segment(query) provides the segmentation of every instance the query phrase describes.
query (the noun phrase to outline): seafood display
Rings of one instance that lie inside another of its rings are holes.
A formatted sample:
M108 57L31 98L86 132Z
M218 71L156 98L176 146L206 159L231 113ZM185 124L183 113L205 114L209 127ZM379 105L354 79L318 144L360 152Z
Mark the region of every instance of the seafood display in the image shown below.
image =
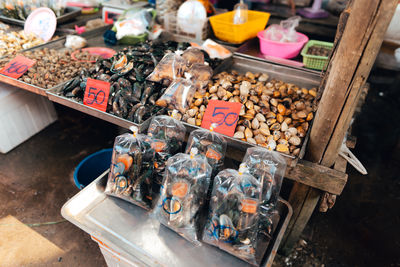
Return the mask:
M206 158L202 155L197 153L196 149L193 148L190 155L181 153L176 154L169 159L166 166L162 190L157 204L154 210L154 214L161 223L170 228L188 240L197 243L198 242L198 233L201 229L199 222L200 212L204 206L209 186L212 168L208 163Z
M153 205L152 197L153 187L153 181L152 177L153 173L153 163L155 155L155 151L152 146L154 142L151 137L141 134L137 134L135 129L133 133L127 133L116 137L114 145L111 165L105 193L111 195L118 197L133 203L146 209L151 209Z
M197 148L198 152L206 157L208 162L212 168L212 178L220 171L221 171L223 166L227 144L226 140L224 138L221 134L203 129L198 129L190 133L186 149L186 153L190 152L192 148Z
M25 20L29 15L32 12L37 8L43 7L47 7L51 9L57 17L58 17L64 14L65 7L63 1L57 0L47 0L25 1L14 1L4 0L0 2L0 10L2 15L12 18L17 19Z
M155 151L154 167L152 187L152 199L156 199L159 195L166 163L169 158L175 154L181 151L182 147L185 137L186 130L185 126L181 122L177 120L172 117L161 115L153 118L149 126L147 135L151 137L153 141L152 146Z
M331 51L332 50L321 46L313 45L307 50L307 54L309 55L313 55L320 56L328 57Z
M210 244L218 247L252 264L260 264L261 259L256 256L264 253L270 239L265 239L260 235L261 240L259 240L258 230L259 226L260 201L262 197L262 184L254 177L248 173L243 171L242 165L240 170L226 169L220 172L215 178L210 204L210 208L209 217L203 233L203 241ZM262 253L257 252L262 248ZM260 228L268 229L263 227Z
M36 61L36 63L23 74L18 80L43 88L48 89L74 78L81 73L85 73L84 69L88 68L93 65L93 63L76 61L71 59L71 51L67 50L62 51L53 49L44 48L36 50L28 51L17 54ZM3 68L9 61L15 57L15 55L11 56L10 55L0 59L0 68Z
M248 173L255 177L262 185L262 200L261 205L268 211L272 210L275 206L277 202L286 168L286 162L284 158L278 153L273 151L268 151L267 149L260 147L252 147L247 149L243 162L247 168Z
M33 34L27 34L23 31L15 32L16 31L11 32L7 32L0 30L0 57L4 56L8 54L14 54L19 51L33 47L44 43L44 41Z
M178 50L184 51L191 45L188 43L179 43L174 41L170 41L162 43L156 43L151 41L147 41L123 49L116 54L112 58L106 59L98 60L92 68L84 70L81 75L65 85L59 94L78 102L82 103L86 84L87 78L91 78L106 81L111 83L110 94L107 107L107 112L135 123L142 123L153 115L167 114L166 107L159 106L155 105L157 100L164 94L168 85L172 82L175 71L171 74L171 71L176 68L162 62L169 62L169 55ZM207 52L202 52L205 60L211 67L215 66L221 61L208 58ZM152 78L152 80L146 80L147 77ZM186 68L186 66L181 66L181 68Z
M193 125L200 126L209 100L222 100L232 102L238 102L243 104L235 132L233 137L250 143L295 156L299 155L300 151L300 147L312 120L317 107L315 101L317 93L315 88L309 89L299 87L292 83L288 83L270 78L268 74L254 73L248 72L244 74L240 74L235 71L229 72L221 72L213 77L213 82L209 84L206 92L198 91L194 94L194 98L189 109L182 116L182 120Z

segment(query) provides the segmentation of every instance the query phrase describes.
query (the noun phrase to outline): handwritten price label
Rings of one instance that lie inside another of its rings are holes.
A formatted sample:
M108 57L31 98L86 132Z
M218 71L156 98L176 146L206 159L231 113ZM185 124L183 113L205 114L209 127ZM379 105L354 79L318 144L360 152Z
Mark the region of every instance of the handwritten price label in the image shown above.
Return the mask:
M21 56L17 56L12 60L8 63L6 65L3 69L0 70L0 73L12 78L18 79L20 77L31 67L35 64L35 61L25 57Z
M86 105L105 112L107 107L107 105L110 89L110 83L107 82L94 79L87 79L87 83L83 102Z
M235 102L229 102L218 100L210 100L209 102L202 121L201 127L209 129L212 124L216 124L218 126L213 130L216 132L230 136L233 136L235 131L236 125L239 119L239 115L242 105L242 104Z

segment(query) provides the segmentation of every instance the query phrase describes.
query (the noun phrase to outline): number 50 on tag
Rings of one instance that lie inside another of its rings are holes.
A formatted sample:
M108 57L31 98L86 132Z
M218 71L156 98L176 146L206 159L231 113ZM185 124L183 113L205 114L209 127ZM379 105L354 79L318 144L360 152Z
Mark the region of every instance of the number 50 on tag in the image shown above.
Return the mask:
M107 107L107 105L110 89L110 83L104 81L93 79L87 79L87 83L83 102L86 105L105 112Z

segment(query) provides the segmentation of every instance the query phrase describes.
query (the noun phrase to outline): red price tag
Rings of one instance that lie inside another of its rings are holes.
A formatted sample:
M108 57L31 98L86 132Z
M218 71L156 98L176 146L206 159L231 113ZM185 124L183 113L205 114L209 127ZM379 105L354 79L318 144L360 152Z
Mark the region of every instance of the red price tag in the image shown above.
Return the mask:
M235 102L230 102L218 100L209 100L207 108L204 114L202 122L201 127L209 129L212 124L218 125L214 129L214 131L223 134L230 136L233 136L237 123L239 119L239 115L242 105L242 104Z
M104 81L93 79L87 79L87 83L83 102L86 105L105 112L107 107L107 105L110 89L110 83Z
M35 64L35 61L25 57L18 55L12 60L8 63L6 65L3 69L0 70L0 73L13 78L17 79L23 75L27 70Z

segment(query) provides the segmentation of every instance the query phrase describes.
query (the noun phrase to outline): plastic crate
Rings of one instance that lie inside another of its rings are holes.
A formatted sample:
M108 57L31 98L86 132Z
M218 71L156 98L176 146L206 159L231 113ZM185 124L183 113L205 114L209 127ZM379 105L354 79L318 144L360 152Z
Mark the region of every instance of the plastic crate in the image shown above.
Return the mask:
M316 69L319 70L325 70L327 66L327 64L329 57L325 56L323 56L311 55L307 54L309 48L312 46L325 47L323 48L332 49L333 47L333 43L314 40L310 40L304 47L301 52L301 54L303 57L303 62L306 68Z
M40 131L56 120L57 120L57 115L52 103L44 97L20 89L15 87L4 84L0 84L0 153L6 153L8 152Z
M163 26L165 30L174 34L187 37L194 39L200 40L204 40L208 38L210 32L210 28L208 19L204 21L199 21L198 23L203 25L203 26L200 31L199 31L195 33L190 33L185 31L178 26L177 21L177 12L175 11L176 12L171 12L164 15L164 19Z
M264 12L254 11L248 10L248 21L243 24L233 24L234 11L229 12L222 14L216 15L209 18L211 26L213 30L216 37L221 40L231 43L235 44L239 44L249 39L256 37L258 32L263 30L266 26L270 16L270 13Z

